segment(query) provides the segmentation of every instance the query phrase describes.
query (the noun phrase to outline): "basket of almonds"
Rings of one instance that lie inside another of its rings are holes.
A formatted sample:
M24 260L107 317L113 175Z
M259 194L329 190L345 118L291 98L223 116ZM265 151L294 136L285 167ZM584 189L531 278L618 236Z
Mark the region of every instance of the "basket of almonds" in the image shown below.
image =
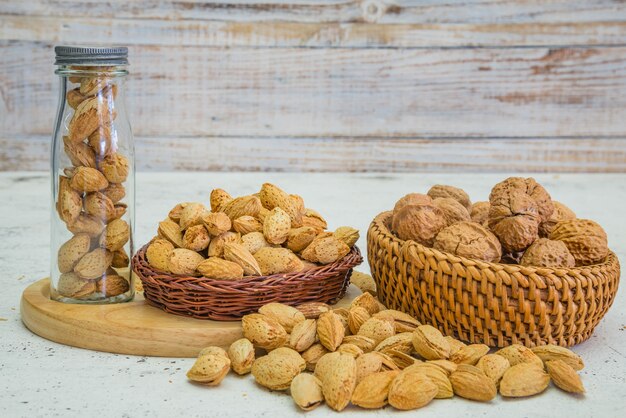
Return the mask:
M380 300L389 308L402 310L460 340L500 347L516 343L528 346L551 344L570 346L586 340L613 303L619 284L620 266L616 255L608 248L607 235L599 224L591 220L578 218L575 213L562 203L554 201L546 190L532 178L511 177L493 186L488 201L471 203L469 196L462 189L445 185L435 185L426 194L412 193L400 199L393 210L379 214L370 225L368 232L368 258Z
M234 198L222 189L212 190L210 198L210 211L203 203L191 202L177 204L158 226L158 234L134 256L134 270L143 283L145 301L168 312L201 319L226 320L237 320L271 302L295 305L310 302L334 303L341 299L349 286L352 269L363 261L355 244L359 237L358 230L345 226L327 232L327 221L317 212L305 207L303 199L297 195L289 194L273 184L265 183L257 194Z

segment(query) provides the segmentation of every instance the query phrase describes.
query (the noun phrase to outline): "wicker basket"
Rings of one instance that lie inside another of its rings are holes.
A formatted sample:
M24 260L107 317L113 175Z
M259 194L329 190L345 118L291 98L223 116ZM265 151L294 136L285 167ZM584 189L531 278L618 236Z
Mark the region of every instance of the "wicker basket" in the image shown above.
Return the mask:
M242 316L256 311L265 304L272 302L278 302L290 305L297 305L308 302L336 303L343 297L349 285L352 269L363 261L359 249L355 246L347 256L334 263L314 268L305 272L249 277L237 281L215 280L199 277L169 274L152 268L145 259L146 245L137 252L133 259L133 269L143 284L145 301L169 313L201 319L208 319L224 321L239 320Z
M532 346L551 343L570 347L588 339L611 305L618 290L620 267L617 257L611 252L603 264L565 269L538 268L485 262L460 257L423 246L412 241L403 241L391 234L389 228L392 212L383 212L374 219L368 231L368 258L372 274L378 287L378 297L386 306L409 313L422 322L436 327L446 335L451 335L464 341L500 347L516 343Z

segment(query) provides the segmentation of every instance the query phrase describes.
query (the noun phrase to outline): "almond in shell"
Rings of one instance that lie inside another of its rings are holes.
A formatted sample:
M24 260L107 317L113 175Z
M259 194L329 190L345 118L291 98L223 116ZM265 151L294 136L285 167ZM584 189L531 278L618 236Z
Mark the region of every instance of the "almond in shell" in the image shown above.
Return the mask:
M317 232L314 228L310 227L301 227L299 228L294 228L289 231L286 243L287 248L295 252L299 252L303 250L313 241L317 234Z
M351 355L337 352L325 355L318 363L315 373L322 383L322 390L327 404L333 409L337 411L343 410L350 402L354 390L356 386L356 361ZM320 370L318 374L318 367Z
M239 243L241 238L240 233L230 232L230 231L222 234L213 238L210 242L208 248L208 257L224 257L224 245L227 243Z
M175 222L168 218L160 222L158 226L158 232L159 236L167 240L173 244L176 248L180 248L183 246L182 239L182 233L179 225Z
M71 180L67 177L63 176L59 176L59 188L57 204L57 211L61 219L68 224L74 223L79 216L82 210L82 200L80 194L70 187Z
M315 238L312 243L302 252L302 258L308 261L324 264L329 264L341 259L347 255L350 251L350 247L340 240L331 234L327 235L323 234Z
M97 279L103 276L111 264L112 258L112 253L103 248L96 248L96 249L88 253L80 259L80 261L74 266L74 271L81 279L92 280Z
M303 266L301 260L291 251L285 248L281 248L263 247L254 254L254 257L258 263L263 275L270 275L274 274L296 272L301 270Z
M363 323L364 323L370 318L370 314L365 308L361 307L355 307L349 310L348 317L348 326L352 334L358 334L358 332Z
M222 189L213 189L210 195L210 204L212 212L218 212L222 211L222 210L225 205L233 200L232 196L229 193Z
M449 379L452 385L455 394L467 399L478 401L487 402L496 397L497 391L496 386L493 380L487 376L477 367L469 365L459 365L456 371L451 374Z
M408 372L404 370L397 375L390 386L388 397L388 401L394 408L402 410L411 410L420 408L426 405L432 401L438 393L438 388L428 377L421 373Z
M115 218L115 208L114 204L105 194L98 192L93 192L86 195L84 199L84 209L86 213L98 219L109 221Z
M471 344L464 347L459 350L454 354L450 356L449 360L455 363L460 364L465 364L474 365L478 362L480 358L487 354L489 351L489 346L482 344Z
M320 315L317 321L317 334L321 344L330 351L335 351L341 344L345 335L345 329L339 315L332 311Z
M218 386L228 373L231 363L227 355L207 354L204 355L200 355L192 367L187 373L188 379L201 384L209 386Z
M208 212L206 208L203 204L195 202L189 202L182 210L180 214L179 227L180 225L181 230L185 230L190 227L196 225L202 224L203 220L203 215Z
M284 345L288 339L287 331L276 321L261 314L249 314L242 317L242 327L244 337L251 341L256 346L268 350L273 350Z
M121 268L128 267L130 262L129 256L128 255L124 249L123 248L114 252L113 251L112 267L117 268Z
M400 372L396 370L373 373L363 378L357 385L352 395L352 403L363 408L372 409L376 409L384 407L387 403L387 400L391 384Z
M317 302L309 302L297 306L297 309L308 319L317 319L322 313L330 311L331 309L329 305L325 303Z
M148 263L154 268L165 272L169 272L169 259L175 247L171 242L165 239L156 239L150 243L146 251L146 255Z
M313 371L315 370L317 363L323 356L329 352L323 345L319 343L315 343L301 354L302 358L305 360L306 366L306 370Z
M574 393L584 393L585 389L579 376L571 365L562 360L551 360L546 362L546 367L550 377L556 386L567 392Z
M79 234L76 235L66 242L59 248L57 260L58 268L61 273L67 273L71 272L82 257L89 252L90 246L90 237L86 234Z
M290 335L289 346L298 352L302 352L310 348L315 343L317 334L317 327L315 319L306 319L294 325Z
M188 228L185 232L182 239L183 248L198 252L205 250L208 246L210 242L210 237L208 232L204 225L195 225Z
M429 325L422 325L417 327L413 334L413 346L418 355L427 360L447 359L450 354L450 346L448 340L444 338L439 330Z
M68 224L68 230L74 234L87 233L90 237L94 238L101 234L105 227L105 225L102 221L84 213L81 213L72 223Z
M287 213L279 207L272 209L265 219L263 226L263 233L266 240L272 244L281 244L287 240L291 225L291 219Z
M584 363L581 357L572 351L564 347L551 344L547 345L534 347L531 350L544 362L555 360L561 360L568 364L576 371L582 370L584 367Z
M88 138L89 145L99 158L105 157L117 151L117 134L110 124L105 124L96 129Z
M264 208L268 209L270 211L277 207L281 208L290 218L290 223L297 227L302 225L302 216L304 212L303 202L298 197L294 197L288 194L278 187L269 183L264 183L259 193L259 198Z
M109 184L106 178L101 172L94 168L81 166L76 168L70 184L73 189L79 192L96 192L105 189Z
M280 303L271 302L259 308L258 312L276 321L284 328L287 333L291 333L296 325L302 322L306 319L302 313L297 309L291 306Z
M204 258L199 254L197 252L182 248L176 248L171 253L168 262L168 271L174 274L183 275L193 275L198 267L199 264L204 261Z
M537 356L531 349L519 344L513 344L503 348L495 352L495 354L505 357L509 362L511 366L514 366L521 363L531 363L543 367L543 363L540 357Z
M272 245L267 242L262 232L251 232L241 237L241 242L244 247L253 255L260 249L264 247L271 247Z
M320 233L327 229L327 223L325 219L316 211L312 209L307 208L302 218L302 226L309 226L314 228Z
M311 374L305 373L301 373L292 380L290 388L291 395L297 406L306 411L312 410L321 404L324 400L321 381Z
M57 292L63 296L76 299L81 299L89 296L96 291L96 282L83 279L73 272L69 272L60 275L56 288Z
M113 112L107 100L100 102L98 97L92 97L82 101L77 107L71 120L68 125L68 135L71 141L80 141L86 138L94 132L98 127L102 123L110 120Z
M228 350L228 356L231 361L231 365L233 369L237 374L242 375L250 373L255 357L255 350L253 345L247 338L242 338L232 343Z
M223 212L205 212L202 216L202 221L211 235L215 237L224 233L230 231L232 224L229 217Z
M369 293L363 293L355 298L350 305L350 309L357 307L361 307L367 310L370 315L376 315L380 310L380 306L376 298ZM393 321L393 318L383 318L392 321Z
M100 165L100 169L108 181L112 183L122 183L127 179L130 169L129 163L128 159L119 153L115 153L104 158Z
M238 280L244 278L244 273L243 269L239 264L216 257L210 257L198 263L196 270L206 278L218 280Z
M261 203L257 196L243 196L232 200L224 205L221 209L222 212L226 213L232 221L240 217L245 216L250 216L255 217L259 212L261 207Z
M450 398L454 395L451 383L446 372L441 368L435 365L420 362L412 365L404 369L404 372L409 373L420 373L426 376L437 386L438 390L437 394L435 396L436 399L441 399Z
M119 219L115 219L107 225L104 232L101 236L99 241L100 245L110 251L116 251L122 248L128 241L130 237L130 227L126 221Z
M235 243L225 243L223 250L225 259L233 262L241 266L246 276L260 276L262 273L258 263L254 257L243 245ZM298 311L294 308L288 307L296 311ZM290 328L286 330L290 333Z
M109 183L109 186L101 191L104 195L108 197L114 204L117 203L125 197L125 189L123 185L115 183Z
M376 318L369 318L360 328L358 334L364 336L371 338L375 342L375 346L379 344L384 340L394 335L395 331L394 326L392 321L385 320Z
M524 362L511 366L504 374L500 383L500 395L507 397L523 397L532 396L541 393L548 387L550 380L550 376L544 371L543 367L535 363Z
M483 371L483 373L493 380L496 385L498 385L502 377L506 371L510 366L509 360L504 357L494 354L486 354L485 356L481 357L475 366Z
M243 235L247 234L251 232L257 232L262 231L263 227L262 223L252 216L247 215L235 219L232 223L233 229L237 232L241 233Z
M97 281L97 291L103 294L106 298L117 296L124 293L128 292L130 288L129 282L123 277L119 275L115 274L106 274L103 278Z
M336 229L333 234L336 238L344 242L350 248L354 246L358 240L360 236L359 231L351 227L347 226L343 226Z
M252 365L251 372L257 383L272 390L285 390L289 388L293 379L301 372L299 364L295 362L291 356L287 355L274 355L270 354L256 359Z
M88 145L82 142L73 142L68 139L70 138L64 135L63 140L65 153L68 157L74 166L84 166L94 168L96 168L96 156L94 150Z
M421 323L409 315L403 312L391 309L385 309L373 315L373 317L381 319L391 320L394 324L395 332L398 333L413 332Z

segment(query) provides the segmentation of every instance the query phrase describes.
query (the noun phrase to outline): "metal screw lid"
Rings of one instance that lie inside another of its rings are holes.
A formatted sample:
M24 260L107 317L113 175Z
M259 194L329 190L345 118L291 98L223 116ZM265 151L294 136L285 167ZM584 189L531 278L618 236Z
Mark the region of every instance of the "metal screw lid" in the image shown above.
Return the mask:
M55 65L128 65L128 47L101 47L79 46L56 46L55 49L56 56Z

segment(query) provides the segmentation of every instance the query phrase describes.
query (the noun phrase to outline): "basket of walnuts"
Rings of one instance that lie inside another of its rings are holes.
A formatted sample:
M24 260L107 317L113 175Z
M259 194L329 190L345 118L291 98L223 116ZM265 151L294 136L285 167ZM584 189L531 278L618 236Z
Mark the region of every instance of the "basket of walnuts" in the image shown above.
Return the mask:
M577 218L573 211L563 204L552 200L547 191L532 178L511 177L494 186L487 201L472 204L468 195L458 187L435 185L425 194L414 193L403 197L395 205L393 211L383 212L374 219L368 230L368 259L378 290L378 296L388 308L401 310L461 340L501 347L515 343L531 346L547 344L570 346L586 340L612 304L619 285L620 266L616 255L608 249L607 235L599 224L591 220Z
M224 320L236 320L270 302L298 305L308 302L334 303L343 297L349 285L352 268L361 263L363 258L355 244L359 237L358 230L345 226L327 232L327 222L318 212L306 208L300 196L287 193L273 184L265 183L258 194L233 198L223 189L213 189L210 199L210 210L201 203L189 202L176 205L158 227L158 234L134 256L134 271L141 280L146 301L170 313L203 319Z

